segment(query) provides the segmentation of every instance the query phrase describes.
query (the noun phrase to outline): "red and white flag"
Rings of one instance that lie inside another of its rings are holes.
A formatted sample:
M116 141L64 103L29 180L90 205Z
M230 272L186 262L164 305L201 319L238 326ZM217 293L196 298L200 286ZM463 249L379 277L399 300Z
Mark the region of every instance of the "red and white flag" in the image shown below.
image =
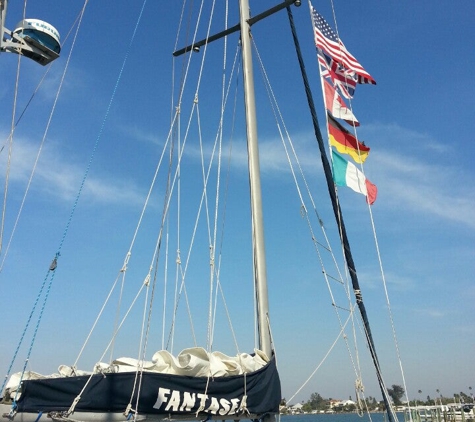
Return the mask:
M352 126L359 126L359 122L355 116L345 103L334 87L324 78L322 78L324 85L324 92L325 106L328 111L336 118L342 119Z

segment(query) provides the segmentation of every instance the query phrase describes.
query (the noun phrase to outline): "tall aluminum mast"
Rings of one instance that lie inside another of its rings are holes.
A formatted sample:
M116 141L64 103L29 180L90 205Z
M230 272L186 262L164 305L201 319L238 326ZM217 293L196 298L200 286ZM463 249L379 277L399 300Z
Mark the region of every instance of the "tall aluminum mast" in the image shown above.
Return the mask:
M251 28L249 23L250 13L248 0L240 0L240 20L243 63L243 70L247 135L249 170L253 240L254 273L256 288L258 320L259 348L270 358L272 351L269 324L269 314L264 236L261 187L256 115L251 45L250 36Z

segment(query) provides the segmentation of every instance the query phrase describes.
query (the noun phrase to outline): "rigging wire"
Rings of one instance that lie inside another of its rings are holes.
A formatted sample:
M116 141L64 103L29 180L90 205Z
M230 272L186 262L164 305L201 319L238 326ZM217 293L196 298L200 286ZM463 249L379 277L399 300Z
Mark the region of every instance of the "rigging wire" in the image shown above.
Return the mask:
M143 0L131 37L128 44L115 86L101 126L98 138L94 147L94 152L98 145L99 136L101 137L104 126L110 111L111 106L113 101L126 64L140 24L147 1L148 0ZM123 273L120 295L117 307L116 314L116 319L115 324L117 324L118 317L119 317L123 291L125 283L126 272L126 268L125 266ZM111 347L111 360L113 354L114 344ZM131 253L130 248L128 256L130 257ZM88 168L89 171L89 165Z
M210 302L208 314L208 351L212 346L213 330L210 325L213 318L214 311L212 306L213 300L214 280L216 269L215 265L216 251L217 220L219 205L219 184L217 188L215 209L214 216L214 228L211 232L211 224L207 188L210 177L213 164L215 160L220 161L220 148L223 113L224 113L225 95L224 84L222 94L222 107L220 121L217 134L210 155L210 159L207 170L205 167L203 141L202 143L201 121L199 103L199 93L202 83L202 76L206 55L206 50L207 46L205 45L195 90L194 101L190 115L184 139L184 143L187 141L192 117L196 115L200 148L201 166L202 166L203 188L200 202L196 217L191 240L183 268L181 271L181 283L175 305L173 319L175 319L181 294L185 287L185 277L191 256L191 253L198 226L199 218L202 213L202 208L204 207L208 231L210 262L211 266L210 271ZM212 6L211 12L211 16L208 21L208 36L210 31L214 6ZM187 306L189 315L191 318L191 313L188 305ZM170 331L168 345L172 336ZM221 165L219 163L216 168L220 169ZM221 179L218 173L217 180ZM173 328L176 324L172 322ZM184 149L184 145L180 148ZM179 261L181 266L181 258Z
M28 182L26 191L25 192L16 218L5 250L3 251L3 240L4 226L7 202L8 176L6 177L6 181L4 193L4 197L2 213L2 219L0 233L0 254L3 252L2 261L0 265L0 273L2 272L6 258L8 254L23 208L34 171L33 171ZM18 125L39 89L51 68L51 63L47 69L32 95L31 96L19 117L16 121L7 138L4 145L0 149L0 154L7 143L10 144L7 168L7 176L10 172L11 150L11 146L13 142L13 137L14 131ZM18 79L15 88L14 103L16 104L18 85ZM14 111L17 107L14 105ZM17 59L20 60L20 55Z
M171 343L171 350L173 350L173 342L175 326L176 312L183 291L186 299L187 294L186 289L183 283L183 276L181 264L180 238L178 225L178 239L176 263L175 295L174 304L174 309L166 346L167 350ZM181 111L181 106L190 66L192 57L190 53L187 60L183 62L182 71L182 76L178 92L177 102L175 108L179 114ZM202 1L200 5L195 27L192 38L193 44L197 37L197 33L203 10L204 3ZM192 116L195 110L196 100L190 114L190 119L186 128L184 138L184 142L186 142ZM184 146L181 145L181 137L179 137L179 142L177 169L179 168L181 160L181 156ZM190 32L191 13L192 9L191 6L186 34L187 39ZM180 209L180 179L178 179L178 212ZM180 28L181 28L185 5L184 3L182 10L182 13L180 19ZM179 277L180 271L182 274L181 284ZM172 185L174 185L177 175L176 173ZM173 68L175 68L175 59L173 59ZM178 35L177 33L176 42L176 46L178 41ZM178 223L180 216L180 212L177 218ZM174 104L172 98L172 107Z
M375 244L382 281L388 312L393 338L401 374L407 404L409 405L409 399L403 366L394 322L389 296L385 273L383 266L374 220L372 210L370 204L368 204L368 211L370 218L373 236ZM333 19L337 36L339 38L338 26L336 16L334 1L330 0L332 11ZM355 125L353 125L353 129L356 140L358 141L357 130ZM350 109L353 112L351 98L348 98ZM364 167L362 162L360 167L364 176ZM357 142L358 150L359 148L359 142ZM412 415L409 416L412 422Z
M40 290L38 297L24 331L16 352L13 359L8 372L7 378L9 374L14 361L35 308L45 284L49 273L52 272L49 284L44 298L43 303L38 319L20 380L21 384L36 336L37 332L53 281L56 267L58 259L69 228L77 205L94 158L95 153L98 147L100 139L116 93L122 75L140 22L146 2L144 1L129 44L125 54L124 59L117 78L100 130L95 142L86 170L81 183L68 220L61 240L54 260L54 268L51 266ZM80 19L74 38L76 40L88 0L85 0ZM14 408L18 393L18 389L12 405L12 411ZM113 347L115 336L114 334L109 347ZM68 63L71 56L71 52L68 58ZM73 45L76 44L74 40Z
M239 71L238 62L241 55L241 49L238 43L228 80L229 80L225 95L220 118L220 132L222 132L224 110L225 106L228 102L228 98L230 94L231 84L234 79L234 74L236 71L236 83L234 95L231 129L231 134L229 140L229 146L227 166L226 179L224 184L222 218L220 231L221 235L219 242L219 247L215 242L215 252L217 249L218 263L216 267L216 290L213 319L211 323L213 328L213 334L215 328L217 307L218 291L220 292L223 304L232 336L235 344L236 349L239 355L239 348L235 332L227 305L222 284L221 283L220 275L223 243L224 243L227 198L229 191L229 183L232 152L234 129L236 114L237 93L239 82ZM216 215L216 225L218 218ZM224 84L224 76L223 78L223 86ZM226 1L226 6L229 4Z
M53 281L58 260L60 256L61 248L65 238L78 198L77 198L72 211L58 249L52 263L48 269L26 323L6 374L5 381L0 391L3 391L7 379L11 372L12 368L33 316L40 299L46 286L46 282L49 276L50 279L40 311L37 322L29 348L20 379L21 384L33 346L43 313ZM81 25L82 19L88 0L85 0L81 13L81 17L77 27L72 45L62 76L60 87L62 86L74 47L79 29ZM45 140L52 117L52 112L50 115L48 122L47 127L43 136L41 145L43 145ZM53 109L53 111L59 97L60 89L59 89L55 98ZM15 396L14 404L15 404L16 398ZM37 156L38 161L39 156ZM16 395L18 395L18 390Z
M293 23L293 19L291 11L289 7L287 7L288 14L294 39L296 51L298 56L306 93L313 120L315 132L317 139L326 176L328 190L332 200L335 217L340 222L339 226L341 231L341 238L345 245L344 252L345 261L346 261L355 293L359 309L365 325L366 338L370 347L371 355L374 362L384 400L388 409L388 416L391 420L394 416L391 411L387 394L387 390L384 385L375 350L374 350L372 337L370 332L365 309L360 292L358 280L356 276L356 272L347 239L346 232L341 216L338 203L336 197L336 190L331 179L331 170L326 156L322 138L318 124L313 100L301 55L298 41Z
M218 201L216 201L214 225L213 234L213 241L210 240L211 248L211 252L210 256L213 262L214 262L216 255L217 235L218 205ZM148 338L149 326L145 327L145 322L146 320L144 312L142 327L141 342L139 348L139 354L142 358L145 354ZM208 169L208 174L205 176L204 169L204 161L203 163L203 182L204 186L202 198L202 201L204 201L204 206L206 210L206 215L209 219L209 214L206 189L207 184L209 175L209 168ZM216 319L211 317L212 313L213 315L211 304L212 300L213 286L212 282L215 274L219 274L219 267L212 266L210 274L211 279L210 288L210 319ZM218 145L218 150L222 149L221 148L222 134L222 126L220 122L219 133L217 137ZM113 340L114 340L117 334L125 319L125 316L121 323L114 329L114 333ZM188 262L188 258L183 272L182 268L182 286L184 289L184 281ZM211 348L212 346L213 332L211 329L208 339L208 347ZM150 271L142 287L147 286L147 293L150 278ZM179 164L181 164L181 159L183 152L184 145L178 148L180 152L179 159ZM199 105L197 102L196 109L196 114L198 121L200 121L199 112ZM178 171L175 175L174 181L176 179L179 187L180 176ZM144 302L150 304L149 312L151 311L152 296L149 303L148 298L147 295ZM55 258L56 262L60 255L59 253L61 249L62 243L61 241L60 247ZM161 236L160 234L159 241L156 250L157 254L160 248ZM136 232L130 248L129 249L129 253L131 253L133 242L134 244ZM112 350L114 342L111 342L108 348ZM219 185L216 191L216 196L218 199L219 189ZM152 267L158 268L156 263L149 268L151 272ZM345 327L348 321L352 314L351 311L347 321L344 324ZM141 375L143 370L143 366L138 369ZM123 271L125 277L126 264L124 264ZM153 261L157 262L156 259L158 259L158 255L155 255ZM216 280L217 286L219 283L219 276L217 276ZM84 183L85 178L81 186L80 190L81 192ZM208 219L208 230L211 225ZM76 205L79 198L79 193L75 204ZM224 75L223 77L223 91L224 89ZM223 96L223 109L224 107L224 94ZM211 158L210 163L210 167L213 160ZM216 310L216 304L214 307L214 313ZM220 151L217 156L221 157ZM219 169L221 167L221 163L218 166ZM150 313L148 321L150 323ZM191 244L190 246L190 253L191 251ZM186 141L186 135L185 137L185 143ZM201 135L200 137L200 143L201 141ZM96 141L96 147L97 145L97 139ZM216 295L217 293L217 287L216 289ZM198 220L199 213L197 218ZM211 236L208 237L211 239ZM326 272L325 275L327 277ZM341 331L339 335L341 335ZM185 294L186 296L186 289ZM102 127L101 130L102 133ZM323 229L323 223L322 226ZM127 260L128 263L128 257Z
M320 368L329 356L332 351L336 345L342 335L344 338L344 330L346 326L349 322L352 314L350 314L340 329L338 334L324 356L310 375L291 397L288 401L290 403L297 395L310 381Z
M393 337L394 342L399 365L402 378L403 386L407 403L409 405L410 400L409 399L404 370L403 368L402 359L399 346L392 312L392 308L390 302L388 289L384 270L380 251L378 239L377 238L375 225L372 213L371 207L368 205L369 212L371 217L371 221L374 239L378 258L386 301ZM409 416L412 422L412 415Z
M389 398L386 386L384 384L382 377L381 369L380 369L373 343L371 338L372 338L369 328L366 324L364 328L366 337L369 341L368 342L374 361L376 368L377 374L381 388L384 400L388 409L388 416L392 419L397 420L397 416L392 408L389 404ZM334 187L335 194L336 200L338 205L336 207L335 216L339 222L339 226L341 230L340 236L344 236L346 239L346 236L339 205L338 201L338 197L336 193L336 187ZM379 247L378 250L378 257L380 261L380 266L383 276L383 281L388 305L389 307L389 300L387 294L387 287L385 281L384 273L382 269L381 261L379 253ZM345 253L345 260L348 260L347 264L353 269L353 264L351 256ZM291 13L290 8L287 8L291 25L293 31L294 33L293 25L293 21ZM376 240L376 234L374 228L374 222L372 216L371 209L370 214L371 222L373 229L373 234ZM331 1L334 20L335 22L335 28L337 28L334 6L333 1ZM360 294L359 286L357 292L355 289L355 292L360 299L360 306L362 306L362 302ZM393 335L396 339L392 317L390 314L391 323L393 330ZM396 348L400 364L402 371L402 367L397 344L396 340ZM302 71L305 81L306 87L307 85L306 78L303 67L301 64ZM298 45L296 40L296 36L293 37L296 42L296 48L298 53ZM353 125L354 130L356 139L357 139L356 127ZM355 278L356 284L357 284L356 276L351 275L352 279ZM367 313L362 307L361 310L363 314ZM362 171L364 175L364 170L361 164ZM351 99L350 102L350 108L352 111L351 104ZM306 95L310 97L310 93ZM316 115L313 119L316 120ZM354 287L355 285L354 281L353 283ZM309 6L311 7L310 1ZM319 67L321 71L321 67L319 66ZM318 134L320 137L322 135ZM330 193L332 192L330 189ZM323 158L323 151L322 156ZM338 35L338 29L337 32ZM403 377L404 380L404 374Z
M200 66L192 108L183 139L183 145L180 145L180 150L184 150L185 144L189 136L189 131L192 117L196 116L199 137L203 184L201 198L196 216L189 247L186 257L182 262L182 255L181 248L178 248L177 263L177 268L179 267L181 281L175 301L171 327L166 344L167 349L173 342L173 335L179 302L183 292L186 297L186 275L191 256L195 237L197 233L198 223L200 216L204 212L207 221L210 259L211 266L210 273L211 280L210 285L210 299L216 302L218 285L223 297L223 293L219 278L219 267L215 265L220 261L220 255L217 261L217 227L219 203L219 185L216 191L216 198L214 224L213 230L211 231L210 209L208 203L208 186L212 168L215 162L220 162L221 149L220 145L222 137L221 133L223 122L224 106L229 95L230 84L228 87L225 96L223 90L222 97L222 110L214 145L211 149L208 167L205 171L204 148L202 141L200 108L198 95L202 84L202 73L206 51L206 46ZM216 309L216 304L210 306L209 316L210 326L208 333L208 349L211 350L213 342L213 337ZM174 179L175 179L179 190L179 184L180 178L176 176L180 171L176 171ZM182 153L180 153L178 158L177 169L181 166L181 159ZM180 87L180 94L179 98L183 98L184 89ZM191 316L191 310L187 303L188 314ZM221 163L216 167L221 168ZM173 181L171 190L175 184ZM179 214L176 221L179 221ZM217 177L221 180L221 175ZM215 292L213 300L213 291ZM215 282L212 278L216 278ZM225 64L225 57L223 61ZM191 319L190 322L193 327Z
M231 162L233 146L234 131L236 114L237 100L237 95L239 83L239 66L237 66L241 51L240 47L238 44L236 51L229 79L228 96L231 86L231 82L234 78L233 76L236 69L236 83L234 95L231 129L231 132L229 140L229 147L227 169L226 173L227 175L225 182L223 206L221 226L221 235L218 252L217 278L216 295L215 300L213 321L212 323L214 328L216 321L217 299L218 291L219 291L231 333L238 355L240 355L240 350L227 303L221 281L220 274L222 256L222 252L224 240L227 204L227 199L229 191L229 183ZM255 345L257 341L257 333L255 333Z
M171 128L169 133L162 152L155 170L149 190L146 196L144 203L139 219L132 237L131 243L129 246L128 251L125 257L123 265L119 272L119 274L126 272L128 268L129 263L139 230L142 224L145 212L150 201L152 191L156 181L168 145L169 145L172 130ZM118 277L114 283L98 316L92 328L86 341L87 342L99 319L112 293L115 288L117 283ZM84 350L86 344L84 344L82 350ZM79 355L76 361L76 363L79 359ZM168 201L167 206L168 208Z
M348 283L342 283L343 278L324 226L322 221L319 215L317 207L307 181L301 164L289 133L287 129L269 80L265 71L263 63L254 41L254 45L270 100L288 162L302 206L302 216L306 218L307 223L315 249L329 293L331 298L331 302L342 330L346 323L343 323L341 316L338 309L344 309L338 306L332 287L328 279L332 278L342 284L345 289L346 300L349 302L349 316L353 321L354 307L351 303L351 298L349 290L347 289ZM310 220L305 201L296 176L294 166L290 157L288 148L286 143L287 141L292 151L292 155L295 161L308 196L317 217L318 223L327 244L323 244L318 242ZM319 246L329 253L336 270L340 278L334 278L330 276L326 268ZM343 337L354 370L357 378L361 378L361 371L359 365L358 359L355 360L349 346L347 335ZM285 141L279 122L281 120L285 135L286 141ZM353 336L355 344L356 346L356 336Z
M17 68L15 84L13 105L12 106L12 113L10 133L8 145L8 157L7 161L5 178L3 203L1 220L0 225L0 254L3 246L3 236L4 232L5 218L7 202L9 179L10 174L12 153L13 147L13 135L15 128L15 115L17 106L18 92L19 81L21 62L21 55L18 54L17 63ZM27 0L24 0L23 7L23 19L25 19L26 13ZM4 36L3 32L0 36L2 37Z
M190 54L187 60L181 60L182 65L181 70L181 78L179 85L177 104L175 105L174 99L176 81L175 79L176 71L175 73L176 62L175 57L172 61L171 108L170 106L171 120L174 120L173 116L177 112L177 124L170 124L174 131L172 136L173 140L172 145L176 144L179 152L181 149L181 121L180 117L181 113L181 103L182 93L191 59ZM174 338L175 322L173 316L170 326L170 331L167 342L168 344L165 343L166 320L168 273L168 255L169 235L170 229L168 221L168 214L167 212L166 243L166 258L164 272L164 286L162 322L162 349L167 349L170 345L170 351L173 352L174 346ZM178 269L181 262L180 251L180 244L181 240L180 233L180 196L181 189L179 180L177 188L177 242L175 264L176 264L175 279L174 299L173 303L177 303L178 297L179 273ZM183 1L174 47L175 52L179 42L179 37L183 23L187 1ZM191 16L193 9L193 0L188 8L189 12L185 34L185 40L189 39L191 24ZM173 157L172 148L170 148L170 167ZM170 179L167 180L167 194L169 193L170 185ZM197 37L195 32L194 37Z
M0 273L1 273L16 231L29 191L33 177L36 171L36 165L39 159L46 134L46 131L36 157L35 164L30 175L20 206L18 210L8 242L3 255L2 261L0 265ZM16 128L25 114L46 78L52 67L52 63L50 63L38 84L28 100L26 104L12 128L5 142L0 149L0 155L7 144L13 144L13 136ZM2 251L4 226L4 222L6 203L6 193L7 189L5 189L5 195L2 214L2 221L0 231L0 254ZM15 85L15 96L12 121L14 121L14 117L16 112L16 100L18 88L18 79L20 71L20 55L18 55L17 81ZM81 17L81 12L80 12L64 38L63 46L65 44ZM7 172L9 175L10 160L10 156L8 160ZM59 95L59 91L62 89L60 84L56 95ZM50 117L51 118L54 112L54 108L51 112ZM6 180L6 186L8 186L8 180ZM26 17L24 12L23 19ZM72 54L72 48L69 54ZM56 101L53 105L56 106ZM62 72L65 73L66 69ZM62 85L63 78L61 82Z
M211 264L210 273L210 302L209 306L210 310L208 323L209 327L208 352L212 350L214 335L214 326L216 307L216 300L218 291L217 287L219 280L216 276L215 280L216 270L216 253L219 210L220 199L221 167L223 136L224 112L226 107L227 93L230 88L226 89L227 50L228 39L224 36L223 51L222 76L221 87L221 110L217 137L218 145L218 153L216 181L215 205L214 216L213 237L210 249L211 254L210 259ZM224 28L228 29L228 0L225 3L225 21ZM214 283L216 283L216 295L213 300L213 295Z
M113 345L117 336L128 317L134 306L137 301L142 293L143 289L147 287L145 281L139 289L136 294L129 306L126 312L118 325L115 330L111 339L104 350L103 353L99 359L99 361L103 360L105 356ZM74 411L75 407L79 402L83 394L93 377L96 372L101 373L103 370L103 366L100 362L95 365L95 369L92 373L88 374L89 376L83 387L78 395L71 405L69 409L66 413L69 415ZM107 368L111 365L106 365Z

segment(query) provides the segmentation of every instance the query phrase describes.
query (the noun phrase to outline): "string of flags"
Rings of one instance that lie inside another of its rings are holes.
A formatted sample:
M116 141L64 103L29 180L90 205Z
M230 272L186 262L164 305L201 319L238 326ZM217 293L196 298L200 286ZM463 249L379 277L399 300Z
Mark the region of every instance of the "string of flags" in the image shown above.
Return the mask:
M322 82L324 101L327 112L327 125L329 140L332 150L333 179L337 186L346 186L361 194L365 195L369 204L373 204L377 195L377 187L366 178L363 172L358 169L356 165L344 158L341 154L349 155L355 162L361 164L366 160L370 152L370 148L358 140L356 136L340 124L337 119L342 120L354 128L360 125L358 120L342 98L352 99L358 84L376 84L375 80L346 48L341 40L326 21L309 2L310 12L314 26L314 34L318 55L318 60Z

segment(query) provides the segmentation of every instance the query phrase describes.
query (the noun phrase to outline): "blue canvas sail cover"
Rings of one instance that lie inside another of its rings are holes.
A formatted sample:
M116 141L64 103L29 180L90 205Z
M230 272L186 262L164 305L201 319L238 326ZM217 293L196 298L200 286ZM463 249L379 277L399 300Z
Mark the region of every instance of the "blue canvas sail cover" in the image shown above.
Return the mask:
M103 374L93 375L84 392L80 392L91 376L76 376L64 378L55 378L24 381L21 395L17 403L17 412L35 412L68 411L76 398L81 393L81 398L73 410L83 412L124 412L130 403L139 414L191 415L195 417L198 410L202 415L235 416L248 412L253 415L259 415L278 412L281 399L281 387L274 356L267 365L257 371L243 375L210 378L143 372L140 389L136 388L132 401L131 397L136 377L135 372ZM137 390L141 392L137 402Z

